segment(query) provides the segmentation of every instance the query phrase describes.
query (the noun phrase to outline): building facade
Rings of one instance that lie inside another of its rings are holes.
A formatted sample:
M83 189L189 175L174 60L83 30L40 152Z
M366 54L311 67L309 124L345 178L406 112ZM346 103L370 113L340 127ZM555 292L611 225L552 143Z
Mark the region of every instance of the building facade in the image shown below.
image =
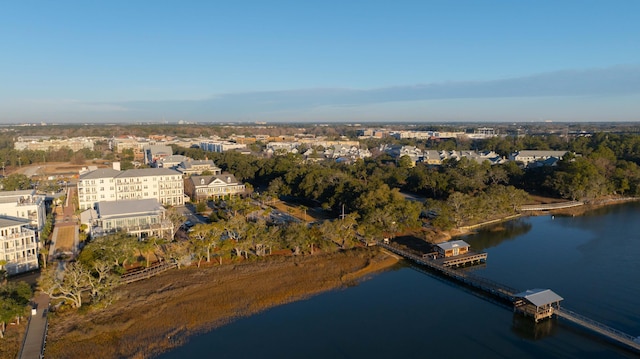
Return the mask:
M209 172L213 175L221 175L221 169L215 165L215 163L211 160L192 160L190 161L183 161L177 166L176 170L180 172L185 176L198 175L202 174L204 172Z
M185 180L185 193L194 201L202 200L210 198L217 198L244 193L245 191L245 186L236 180L235 176L228 174L220 174L222 175L200 176L192 176L186 179Z
M79 205L80 210L94 208L95 204L101 201L118 201L136 199L155 199L160 203L164 205L179 206L184 204L184 184L181 174L174 170L163 168L147 168L145 169L134 169L123 171L119 171L108 169L101 169L86 173L80 176L77 184Z
M119 231L123 231L139 238L145 238L151 236L163 237L167 236L172 239L174 232L174 227L172 222L165 217L166 211L160 203L154 199L142 199L140 200L131 200L98 202L94 209L87 210L81 214L81 219L82 223L87 225L88 230L92 237L105 235Z
M44 201L44 197L36 194L36 190L32 189L33 190L0 191L0 216L6 216L20 218L27 220L28 226L32 229L39 231L43 229L46 219L46 211Z
M18 141L14 142L14 147L16 150L53 151L64 148L68 148L74 151L77 151L83 149L87 149L94 150L94 141L90 138L84 138L56 139L42 138L38 136L28 137L18 137Z
M6 270L9 275L14 275L39 268L38 259L38 244L35 231L28 228L29 220L8 217L4 216L0 216L0 260L6 261L0 268Z

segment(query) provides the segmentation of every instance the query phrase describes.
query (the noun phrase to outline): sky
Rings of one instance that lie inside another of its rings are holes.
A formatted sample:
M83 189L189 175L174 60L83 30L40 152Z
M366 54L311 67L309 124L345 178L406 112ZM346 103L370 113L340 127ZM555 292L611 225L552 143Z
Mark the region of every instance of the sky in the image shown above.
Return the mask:
M192 121L205 122L421 122L480 121L498 122L577 121L640 121L640 1L542 0L425 0L221 1L119 1L43 1L0 1L0 124L28 122L71 123Z

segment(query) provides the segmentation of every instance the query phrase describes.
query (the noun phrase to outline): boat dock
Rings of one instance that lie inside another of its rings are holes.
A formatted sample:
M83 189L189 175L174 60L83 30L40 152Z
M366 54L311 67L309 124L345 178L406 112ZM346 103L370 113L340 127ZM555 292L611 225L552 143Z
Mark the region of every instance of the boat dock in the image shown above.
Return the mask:
M482 277L454 269L454 265L445 265L443 259L453 259L453 257L434 259L434 253L428 253L422 256L397 248L388 243L378 242L379 246L414 263L423 267L427 267L433 271L454 281L488 295L503 302L510 302L514 310L526 316L532 316L535 322L551 317L554 314L559 318L579 327L598 334L623 347L640 353L640 337L635 337L589 318L564 308L560 308L559 303L563 298L549 290L536 289L522 292L510 287ZM482 253L486 262L486 253Z

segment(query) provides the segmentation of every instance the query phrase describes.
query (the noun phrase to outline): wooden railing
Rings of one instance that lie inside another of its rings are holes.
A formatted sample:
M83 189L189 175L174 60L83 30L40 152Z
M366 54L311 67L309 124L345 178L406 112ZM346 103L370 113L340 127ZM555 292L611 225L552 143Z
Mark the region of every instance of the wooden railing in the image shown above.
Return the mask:
M626 345L636 350L640 351L640 337L635 337L626 333L584 316L564 308L558 308L556 311L556 315L561 318L569 321L589 329L606 337Z
M176 268L178 264L176 261L171 261L169 262L163 262L152 266L147 268L124 274L121 278L122 283L130 283L141 280L146 279L173 268Z

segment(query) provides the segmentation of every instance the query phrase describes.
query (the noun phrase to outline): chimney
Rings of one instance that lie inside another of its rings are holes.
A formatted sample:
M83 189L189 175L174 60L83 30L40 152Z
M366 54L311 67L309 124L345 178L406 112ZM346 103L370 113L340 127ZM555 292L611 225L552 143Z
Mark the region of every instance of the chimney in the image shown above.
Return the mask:
M113 169L119 171L121 171L121 163L119 162L113 162Z

